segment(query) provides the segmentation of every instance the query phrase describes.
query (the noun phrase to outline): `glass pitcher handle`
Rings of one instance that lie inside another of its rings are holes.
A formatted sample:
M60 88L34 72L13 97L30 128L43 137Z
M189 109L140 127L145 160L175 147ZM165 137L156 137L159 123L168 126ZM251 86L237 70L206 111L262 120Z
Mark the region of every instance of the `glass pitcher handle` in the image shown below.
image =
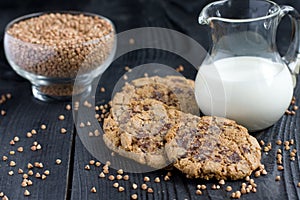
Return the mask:
M296 85L296 75L299 74L300 62L300 16L298 12L293 7L284 5L282 6L281 7L281 18L286 15L290 16L292 28L292 39L289 47L286 53L287 54L283 56L283 59L286 64L289 68L291 72L293 78L294 88Z

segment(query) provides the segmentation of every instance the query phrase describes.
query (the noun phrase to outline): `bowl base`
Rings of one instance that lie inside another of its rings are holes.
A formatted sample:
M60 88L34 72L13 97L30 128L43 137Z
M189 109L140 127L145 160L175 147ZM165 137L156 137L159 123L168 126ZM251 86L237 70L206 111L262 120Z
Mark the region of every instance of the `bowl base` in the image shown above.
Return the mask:
M85 86L86 87L80 89L80 92L74 92L75 94L72 93L72 91L67 93L61 93L60 89L55 92L48 92L50 87L51 88L54 86L42 86L32 85L32 90L33 96L37 99L41 101L47 102L68 101L72 101L72 97L80 96L83 97L90 95L92 88L92 86L91 85ZM49 90L52 91L54 90Z

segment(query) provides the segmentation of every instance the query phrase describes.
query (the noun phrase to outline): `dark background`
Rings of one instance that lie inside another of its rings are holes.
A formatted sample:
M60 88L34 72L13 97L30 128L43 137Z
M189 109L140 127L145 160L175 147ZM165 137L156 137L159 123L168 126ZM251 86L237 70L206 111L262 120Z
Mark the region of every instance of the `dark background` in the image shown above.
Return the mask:
M1 41L0 56L0 78L10 80L23 80L12 72L5 59L3 48L3 35L6 24L12 20L25 14L44 11L71 10L85 11L99 14L110 18L116 25L117 32L121 32L132 28L152 26L155 27L167 27L181 32L188 35L200 43L204 48L208 49L210 42L209 31L207 27L199 25L197 21L200 12L204 6L213 1L211 0L138 0L119 1L113 0L59 0L55 1L33 0L2 0L0 3L0 37ZM279 51L282 55L287 49L290 37L290 23L286 16L280 25L278 30L277 41ZM279 5L291 5L300 11L300 1L276 0ZM171 65L176 63L163 63ZM244 0L245 3L252 0ZM167 60L174 60L172 59L164 59Z
M0 3L0 32L2 36L6 24L13 19L22 15L40 11L71 10L87 11L103 15L111 19L116 24L118 32L138 27L149 26L169 27L168 23L172 23L175 29L191 36L205 46L207 46L207 37L206 33L203 33L203 27L199 26L197 22L197 18L199 13L204 6L213 0L130 0L126 1L118 0L62 0L52 1L30 0L2 0ZM280 0L274 0L280 5L290 5L300 11L300 1ZM245 3L252 0L243 0ZM170 19L167 23L165 19Z

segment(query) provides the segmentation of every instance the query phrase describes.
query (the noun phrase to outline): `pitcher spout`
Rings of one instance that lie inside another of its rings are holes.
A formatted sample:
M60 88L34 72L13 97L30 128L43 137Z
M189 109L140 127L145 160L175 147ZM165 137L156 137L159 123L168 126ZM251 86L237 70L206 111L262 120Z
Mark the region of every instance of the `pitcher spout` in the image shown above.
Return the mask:
M219 8L221 6L229 0L222 0L220 1L213 2L205 6L199 15L198 19L198 23L202 25L208 25L212 19L217 19L222 17L220 13Z
M199 16L198 19L198 23L202 25L205 25L209 24L209 19L208 21L209 18L206 14L206 13L202 11Z

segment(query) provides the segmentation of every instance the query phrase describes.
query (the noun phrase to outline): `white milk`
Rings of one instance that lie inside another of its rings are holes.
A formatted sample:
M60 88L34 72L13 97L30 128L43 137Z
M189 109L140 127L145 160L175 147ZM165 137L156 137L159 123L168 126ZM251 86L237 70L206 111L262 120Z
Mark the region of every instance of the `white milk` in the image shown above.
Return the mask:
M234 120L248 128L251 131L260 130L268 127L272 125L282 116L289 105L293 94L293 88L292 79L289 70L285 65L272 62L266 59L255 57L244 57L236 57L221 59L215 62L214 65L202 65L197 75L195 85L195 93L197 102L202 112L206 115L210 115L226 117Z

